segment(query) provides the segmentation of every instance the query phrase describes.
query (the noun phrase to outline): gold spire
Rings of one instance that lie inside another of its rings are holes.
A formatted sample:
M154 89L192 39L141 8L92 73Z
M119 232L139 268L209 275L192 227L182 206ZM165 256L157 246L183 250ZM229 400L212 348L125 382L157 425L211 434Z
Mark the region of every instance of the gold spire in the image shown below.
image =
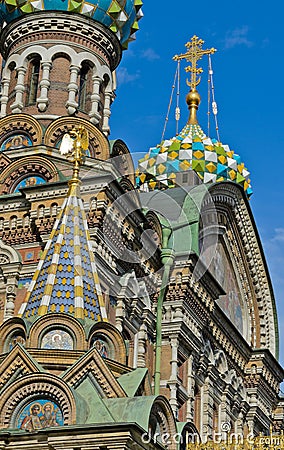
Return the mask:
M207 50L202 49L204 42L203 40L194 35L189 42L184 45L188 49L186 53L174 56L174 61L179 61L183 59L191 63L191 66L186 67L186 72L191 72L191 79L189 82L187 79L187 84L191 89L186 98L187 103L190 111L190 114L188 122L190 124L197 124L196 112L200 103L200 96L196 89L201 79L198 75L202 73L203 69L197 67L197 62L206 54L212 54L216 52L216 48L206 49Z
M68 181L69 187L68 195L78 195L80 180L79 176L80 168L84 161L85 156L89 145L88 132L84 126L80 125L76 128L74 128L63 136L62 142L60 146L60 153L70 158L74 165L72 178Z

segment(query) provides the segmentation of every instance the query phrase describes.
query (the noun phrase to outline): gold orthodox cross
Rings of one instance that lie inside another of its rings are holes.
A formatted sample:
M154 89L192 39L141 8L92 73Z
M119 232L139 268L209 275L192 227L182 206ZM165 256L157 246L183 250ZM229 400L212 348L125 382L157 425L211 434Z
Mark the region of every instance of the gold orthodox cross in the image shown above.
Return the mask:
M200 82L200 76L198 79L197 75L202 73L203 69L197 67L197 62L206 54L213 54L216 52L216 48L206 49L207 50L202 49L204 42L203 40L194 35L191 39L185 46L188 49L186 53L174 56L172 60L178 61L184 59L192 64L185 68L186 72L191 72L191 81L187 81L188 86L193 90L195 90L197 86Z

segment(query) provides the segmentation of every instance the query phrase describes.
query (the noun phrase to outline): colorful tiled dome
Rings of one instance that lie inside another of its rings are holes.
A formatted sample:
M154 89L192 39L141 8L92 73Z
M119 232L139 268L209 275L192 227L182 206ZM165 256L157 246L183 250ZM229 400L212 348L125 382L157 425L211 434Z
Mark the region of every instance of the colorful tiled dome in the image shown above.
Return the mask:
M115 33L122 44L123 48L127 48L129 41L133 40L135 32L139 29L138 21L143 15L141 9L143 2L142 0L0 0L0 18L1 22L10 22L16 18L26 14L30 14L39 11L64 11L82 14L92 18L101 23L110 29Z
M224 145L216 140L208 138L204 133L198 124L187 124L178 135L169 140L162 141L162 143L150 149L144 158L139 160L137 172L137 185L142 190L149 190L171 188L177 186L177 173L194 170L204 183L212 183L224 181L230 181L242 185L248 197L252 194L249 176L250 174L241 160L240 156L230 149L228 145Z

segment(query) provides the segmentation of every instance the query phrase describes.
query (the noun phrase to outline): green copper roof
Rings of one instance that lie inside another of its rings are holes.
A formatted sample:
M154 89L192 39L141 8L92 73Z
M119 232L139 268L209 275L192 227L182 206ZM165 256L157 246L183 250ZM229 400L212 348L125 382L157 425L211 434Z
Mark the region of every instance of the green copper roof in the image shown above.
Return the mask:
M128 397L134 397L137 392L137 391L145 377L149 369L145 368L138 368L128 373L121 375L117 380L126 393Z
M224 181L230 181L242 185L248 197L252 194L249 176L250 174L239 156L232 150L228 146L207 137L198 124L187 124L178 135L169 140L165 140L160 144L155 147L151 148L144 158L139 161L138 165L136 182L138 187L142 190L164 189L174 187L178 185L177 178L178 173L194 170L204 183L212 183Z
M115 422L128 422L133 423L135 422L139 425L146 431L148 431L150 413L155 401L159 397L155 396L138 396L140 397L126 398L115 398L103 399L103 401L108 410L114 419Z

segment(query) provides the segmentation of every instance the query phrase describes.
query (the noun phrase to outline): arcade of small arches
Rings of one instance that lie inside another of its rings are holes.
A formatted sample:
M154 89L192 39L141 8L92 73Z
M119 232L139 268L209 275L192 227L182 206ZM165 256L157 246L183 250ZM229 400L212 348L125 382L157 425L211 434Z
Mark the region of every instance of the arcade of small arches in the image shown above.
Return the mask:
M39 44L24 50L22 54L12 54L8 59L2 77L2 91L0 117L4 117L9 112L15 113L28 112L30 106L34 108L30 112L35 113L34 105L40 113L46 112L50 115L54 112L52 105L56 100L50 91L58 89L58 76L56 75L59 67L66 66L66 72L61 72L61 88L65 82L67 93L62 98L68 115L73 115L80 112L87 115L91 123L99 126L105 134L109 135L109 128L110 106L114 97L115 82L109 68L99 60L97 56L84 51L78 53L67 45L61 44L47 49Z
M23 319L10 319L3 324L0 330L1 342L0 353L5 353L10 352L18 343L27 348L36 348L44 350L72 350L85 351L91 348L95 348L103 358L108 358L119 362L125 365L126 357L126 350L124 340L120 333L115 327L108 323L99 323L94 325L87 335L82 326L74 319L70 316L62 314L53 314L53 318L46 316L39 318L32 326L28 333Z

